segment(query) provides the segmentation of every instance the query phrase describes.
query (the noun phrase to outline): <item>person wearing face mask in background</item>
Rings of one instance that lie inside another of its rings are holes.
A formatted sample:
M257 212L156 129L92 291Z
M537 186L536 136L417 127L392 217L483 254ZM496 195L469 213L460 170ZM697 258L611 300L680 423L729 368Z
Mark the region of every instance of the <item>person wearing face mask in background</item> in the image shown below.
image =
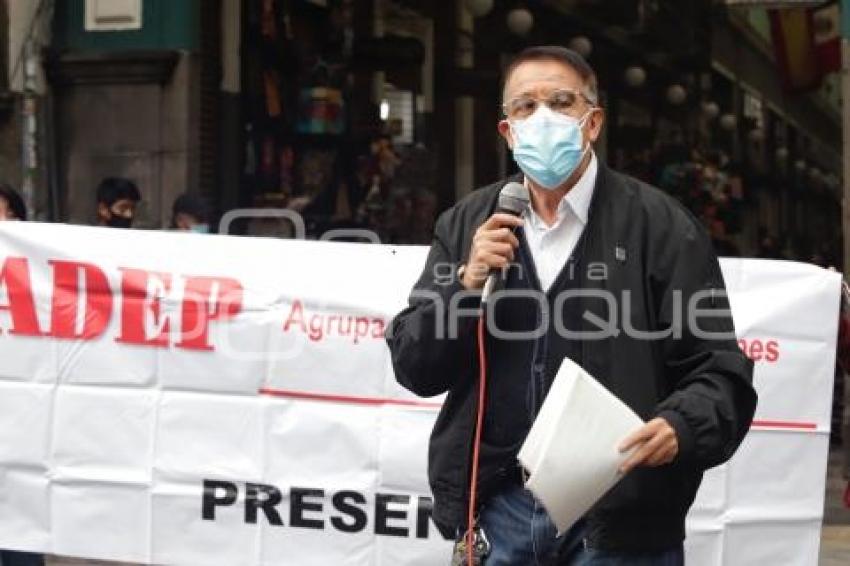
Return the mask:
M27 215L26 207L23 199L19 193L6 184L0 184L0 221L27 221ZM0 566L44 566L44 561L43 555L38 554L5 550L0 550Z
M101 181L97 189L97 205L96 212L98 225L107 227L120 228L131 228L134 221L138 204L141 199L141 195L135 183L128 179L119 177L108 177Z
M720 268L708 233L678 202L654 188L609 169L592 150L605 122L595 72L579 54L562 47L534 47L521 52L505 71L503 118L497 126L523 173L473 192L439 217L427 262L406 308L395 317L386 333L397 381L417 395L427 397L448 393L430 439L428 474L434 498L433 518L444 536L456 538L456 564L467 527L479 377L476 317L459 314L450 304L474 313L489 273L501 273L504 289L519 292L491 299L492 322L484 336L487 376L479 461L477 503L472 512L488 566L540 564L599 565L683 565L686 515L706 470L730 459L749 429L757 396L752 386L752 364L738 348ZM617 447L628 456L621 470L624 478L568 531L560 536L542 506L524 486L525 475L516 458L559 367L566 356L582 366L647 422ZM530 206L522 217L494 213L501 188L509 181L523 182L530 191ZM711 297L700 302L699 329L677 324L676 304L688 305L693 296ZM490 333L493 327L525 337L510 339ZM629 314L629 330L610 309ZM607 323L615 325L617 332L605 332Z
M171 229L181 231L188 231L205 234L210 233L209 220L209 208L206 201L202 197L194 195L188 193L184 193L176 198L173 204L172 211Z

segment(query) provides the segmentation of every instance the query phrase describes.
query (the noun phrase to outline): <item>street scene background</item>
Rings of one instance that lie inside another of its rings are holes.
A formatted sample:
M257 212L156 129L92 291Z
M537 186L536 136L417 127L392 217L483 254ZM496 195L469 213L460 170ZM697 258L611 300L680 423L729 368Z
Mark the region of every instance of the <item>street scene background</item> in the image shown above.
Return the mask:
M837 1L653 0L183 0L1 0L0 9L0 143L0 184L21 197L27 220L111 225L127 218L134 229L184 229L215 232L226 213L246 209L269 212L238 214L226 232L238 235L292 238L297 226L276 211L292 211L304 219L307 238L317 238L331 230L355 230L343 238L397 244L430 244L437 215L474 190L518 171L495 126L502 117L501 75L513 55L530 45L563 44L585 57L598 73L606 123L603 136L594 149L601 160L676 197L703 223L720 255L796 260L844 272L850 252L846 244L849 113L843 101L850 92L850 3ZM830 463L826 491L821 565L850 564L850 515L844 454L850 443L844 373L837 367ZM97 562L48 556L54 566ZM12 208L11 193L0 193L0 208Z

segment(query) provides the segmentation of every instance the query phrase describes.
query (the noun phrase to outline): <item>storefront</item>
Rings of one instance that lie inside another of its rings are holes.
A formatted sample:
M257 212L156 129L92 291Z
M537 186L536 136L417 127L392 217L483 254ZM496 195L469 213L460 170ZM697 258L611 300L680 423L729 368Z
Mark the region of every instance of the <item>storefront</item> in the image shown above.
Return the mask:
M54 220L91 223L96 205L95 190L101 178L112 176L130 177L139 187L143 198L138 227L159 227L169 225L172 201L183 192L215 194L214 165L216 157L215 136L204 135L210 115L215 115L215 91L203 88L216 67L217 54L207 39L216 28L205 20L206 8L219 2L146 0L111 3L70 0L54 4L52 45L45 49L44 67L50 87L51 115L45 122L52 125L46 147L56 179L57 209Z
M302 212L308 221L308 233L316 235L331 229L372 228L385 240L407 242L423 229L413 215L419 201L431 201L428 172L407 170L428 165L428 150L423 144L420 104L422 98L425 46L421 38L409 33L419 29L416 12L408 11L407 30L389 26L378 36L375 30L398 15L387 2L379 15L369 3L347 0L316 2L282 0L244 2L242 36L242 148L240 206L289 207ZM249 232L275 231L274 222L263 221L244 228Z
M107 14L105 27L89 20L91 2L76 0L56 5L54 45L47 63L55 105L55 143L62 220L87 221L93 187L104 174L127 175L141 184L148 210L146 226L165 225L173 198L186 190L207 195L221 212L241 207L288 208L302 212L314 237L331 229L372 229L385 242L428 243L435 215L472 190L517 170L495 127L501 117L500 77L511 56L531 44L565 44L586 56L598 75L608 122L595 151L609 164L678 195L717 237L743 253L755 253L762 234L786 234L789 240L801 241L822 216L807 212L812 195L838 181L831 151L839 131L810 96L789 97L782 89L769 52L734 15L710 2L580 2L543 1L523 4L469 0L430 3L423 0L289 0L191 1L137 0L135 14ZM261 220L235 226L242 233L290 235L287 222Z

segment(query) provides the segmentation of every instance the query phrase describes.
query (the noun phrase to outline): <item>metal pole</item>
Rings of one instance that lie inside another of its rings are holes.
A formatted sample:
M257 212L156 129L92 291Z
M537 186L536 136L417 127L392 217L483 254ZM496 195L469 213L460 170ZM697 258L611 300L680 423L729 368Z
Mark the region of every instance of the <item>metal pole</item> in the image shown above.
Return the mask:
M37 117L38 107L36 93L36 86L38 59L34 41L30 37L26 42L24 48L24 77L21 120L22 148L22 195L29 214L35 216L35 187L38 168Z

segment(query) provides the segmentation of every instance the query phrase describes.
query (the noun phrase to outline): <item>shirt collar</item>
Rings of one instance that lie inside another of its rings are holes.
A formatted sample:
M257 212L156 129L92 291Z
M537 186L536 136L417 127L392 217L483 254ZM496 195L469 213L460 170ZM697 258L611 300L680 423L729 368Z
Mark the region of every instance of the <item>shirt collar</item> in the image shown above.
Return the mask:
M588 221L590 207L598 173L598 162L595 152L591 152L591 158L587 168L571 190L567 192L559 204L558 211L559 219L568 206L582 224L586 225ZM538 220L541 227L545 227L545 225L534 210L530 208L531 217L536 225Z
M583 224L587 224L590 206L596 182L598 171L598 163L595 153L591 152L591 158L587 168L575 186L565 195L564 199L569 205L573 211Z

